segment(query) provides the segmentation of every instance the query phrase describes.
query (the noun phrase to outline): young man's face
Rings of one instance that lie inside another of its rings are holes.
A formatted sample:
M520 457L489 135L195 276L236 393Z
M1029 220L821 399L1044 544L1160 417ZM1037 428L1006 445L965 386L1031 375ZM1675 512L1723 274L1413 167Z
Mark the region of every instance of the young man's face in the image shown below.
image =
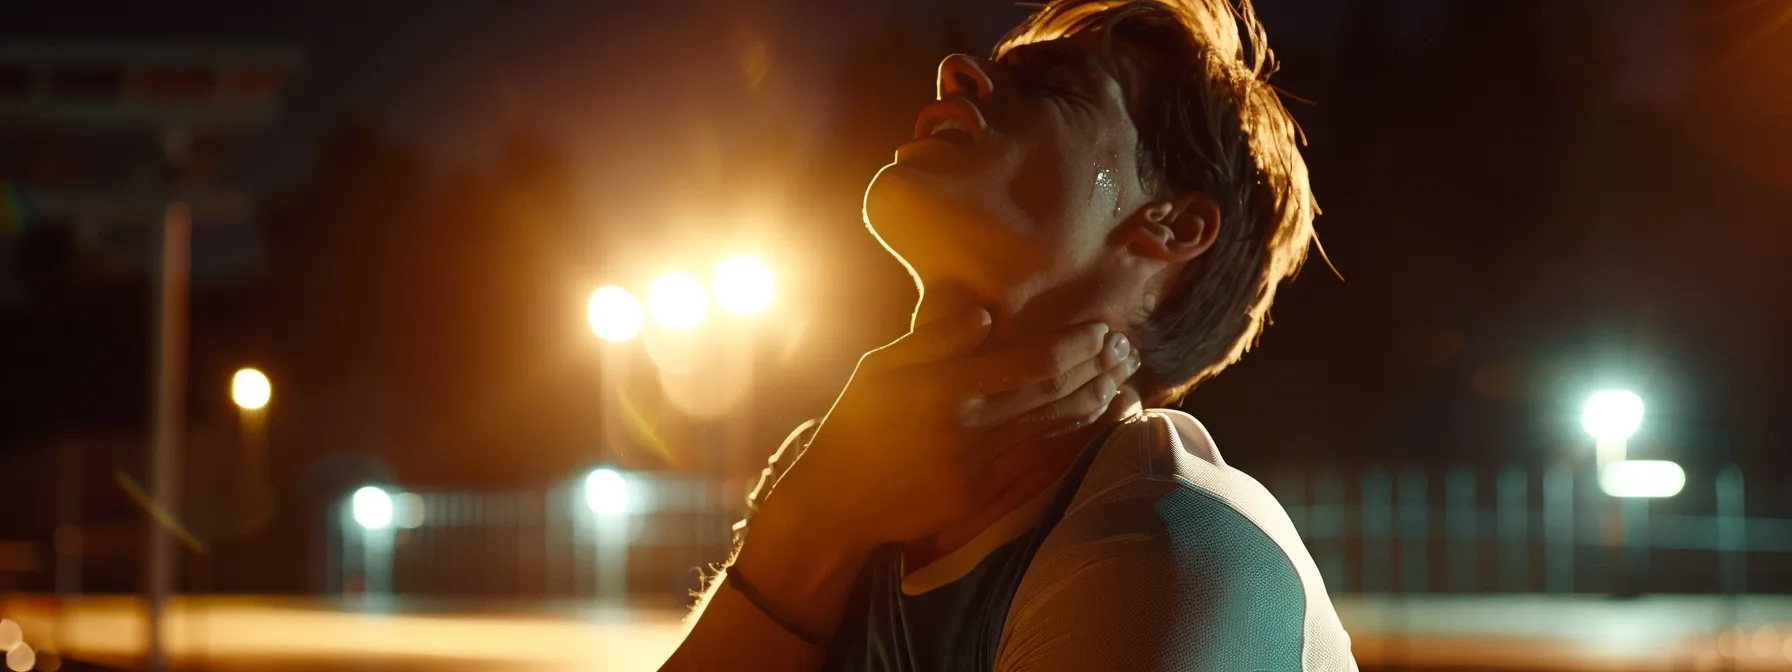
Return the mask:
M1129 114L1119 75L1101 54L1099 34L1087 34L1015 48L997 63L955 54L939 65L938 100L921 109L913 139L898 148L895 161L874 177L865 198L867 220L884 245L907 264L923 287L924 297L916 318L922 320L975 303L996 308L999 331L1102 318L1122 327L1144 283L1143 268L1130 262L1123 225L1150 200L1138 173L1138 133Z

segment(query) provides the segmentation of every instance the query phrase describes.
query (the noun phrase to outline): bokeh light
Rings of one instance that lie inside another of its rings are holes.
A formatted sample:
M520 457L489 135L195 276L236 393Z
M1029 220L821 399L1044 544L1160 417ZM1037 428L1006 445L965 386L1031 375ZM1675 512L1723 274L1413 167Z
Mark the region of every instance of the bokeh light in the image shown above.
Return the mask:
M271 383L264 373L254 368L244 368L237 371L232 378L231 392L233 401L243 410L257 410L265 407L271 398Z
M381 530L392 524L394 516L393 498L384 490L374 486L366 486L356 490L351 499L351 510L353 519L366 530Z
M1757 658L1766 658L1776 656L1780 649L1780 633L1770 623L1759 626L1751 639L1751 651Z
M1601 489L1610 496L1625 498L1654 498L1671 497L1679 493L1685 485L1685 472L1677 463L1661 460L1628 460L1607 465L1600 471L1599 478Z
M585 502L592 512L604 516L619 515L627 511L629 496L629 485L626 479L616 471L606 468L600 468L591 472L585 480L584 487Z
M22 628L18 623L9 619L0 619L0 651L9 651L23 642Z
M670 272L657 277L649 288L647 299L648 312L656 324L668 330L680 331L692 328L702 323L707 316L707 298L702 284L690 274L679 272Z
M588 303L588 320L591 328L602 339L613 342L627 341L636 337L643 324L642 308L635 297L625 289L612 285L605 285L594 291Z
M1642 399L1634 393L1626 390L1605 390L1594 394L1587 400L1582 413L1582 427L1598 441L1622 441L1633 435L1640 425L1644 414L1644 405Z
M36 665L36 657L35 652L29 644L19 643L5 654L6 662L8 669L17 672L30 672Z
M1746 632L1739 626L1732 626L1723 630L1718 637L1718 653L1725 658L1732 658L1737 657L1747 636Z
M741 315L748 315L762 312L772 303L774 295L773 275L769 267L755 257L742 255L725 258L717 266L712 277L713 289L717 303L725 312Z
M422 497L415 493L401 493L394 498L394 521L399 528L406 529L414 529L420 527L426 519L426 506Z

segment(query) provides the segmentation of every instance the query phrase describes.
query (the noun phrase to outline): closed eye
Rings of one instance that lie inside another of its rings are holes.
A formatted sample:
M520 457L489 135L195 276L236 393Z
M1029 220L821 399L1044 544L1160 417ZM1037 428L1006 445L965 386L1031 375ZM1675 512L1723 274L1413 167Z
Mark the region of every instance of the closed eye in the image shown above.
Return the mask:
M1014 50L1009 55L1010 67L1032 88L1083 97L1084 73L1081 55L1066 48L1048 43Z

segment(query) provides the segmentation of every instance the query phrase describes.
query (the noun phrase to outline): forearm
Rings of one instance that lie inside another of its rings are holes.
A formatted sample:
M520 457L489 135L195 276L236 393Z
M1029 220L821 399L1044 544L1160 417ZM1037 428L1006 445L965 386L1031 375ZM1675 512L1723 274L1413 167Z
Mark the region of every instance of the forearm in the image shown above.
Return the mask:
M661 668L662 672L679 672L744 668L747 661L752 661L754 667L770 670L815 670L820 668L825 652L780 627L738 592L722 584L723 577L719 576L693 613L684 639L670 658Z
M779 493L755 516L738 555L725 572L736 572L760 593L764 602L802 636L790 631L728 583L725 575L718 576L695 613L690 631L662 670L676 671L738 668L750 660L755 669L782 670L812 670L820 667L826 652L803 637L825 641L836 631L858 574L870 550L841 542L835 535L821 534L814 522L780 507L779 503L795 509L796 493Z

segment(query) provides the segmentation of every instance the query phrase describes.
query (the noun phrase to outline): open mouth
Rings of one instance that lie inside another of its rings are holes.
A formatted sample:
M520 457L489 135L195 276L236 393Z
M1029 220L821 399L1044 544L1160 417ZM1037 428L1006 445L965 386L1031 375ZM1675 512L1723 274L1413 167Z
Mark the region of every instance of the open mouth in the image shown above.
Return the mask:
M914 128L914 140L936 139L958 146L969 146L989 128L980 111L971 101L958 96L951 96L928 104L921 109Z
M943 140L951 144L962 146L969 146L974 140L974 136L970 129L964 128L956 120L946 119L941 121L928 131L925 137Z

